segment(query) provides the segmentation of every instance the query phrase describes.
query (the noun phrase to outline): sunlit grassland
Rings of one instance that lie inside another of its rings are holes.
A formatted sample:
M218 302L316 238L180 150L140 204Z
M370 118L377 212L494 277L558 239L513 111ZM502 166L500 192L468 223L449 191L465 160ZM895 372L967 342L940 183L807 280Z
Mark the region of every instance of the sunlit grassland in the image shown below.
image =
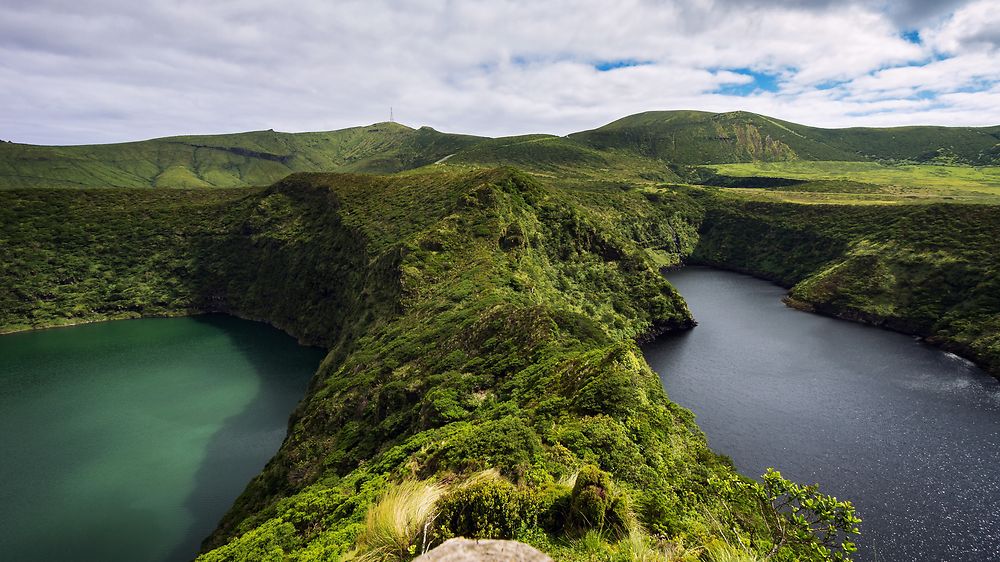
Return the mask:
M777 177L803 181L806 183L776 188L742 188L725 190L753 199L801 203L852 204L889 204L935 202L976 203L1000 204L1000 167L947 166L943 165L888 165L872 162L793 161L769 163L763 162L713 165L708 167L717 174L736 177Z

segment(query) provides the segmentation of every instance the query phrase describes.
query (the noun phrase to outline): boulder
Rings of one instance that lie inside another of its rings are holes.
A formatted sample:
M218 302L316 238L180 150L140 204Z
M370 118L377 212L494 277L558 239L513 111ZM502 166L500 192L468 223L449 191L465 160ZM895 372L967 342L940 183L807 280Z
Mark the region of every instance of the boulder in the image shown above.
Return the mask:
M417 558L414 562L469 562L473 561L518 562L553 562L550 557L538 550L526 544L515 541L505 540L475 540L463 538L453 538Z

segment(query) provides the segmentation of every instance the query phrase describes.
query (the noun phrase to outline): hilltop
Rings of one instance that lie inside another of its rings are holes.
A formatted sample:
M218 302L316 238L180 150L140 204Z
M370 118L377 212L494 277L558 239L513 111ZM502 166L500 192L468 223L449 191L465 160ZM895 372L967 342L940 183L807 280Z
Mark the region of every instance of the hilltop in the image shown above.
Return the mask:
M372 125L326 132L290 133L263 131L217 135L172 137L117 144L69 146L40 146L11 143L0 144L0 187L227 187L270 184L294 172L335 170L349 172L389 173L426 165L478 141L478 137L441 133L430 128L413 129L396 123L377 123Z
M1000 126L982 128L914 126L910 127L825 129L806 126L748 112L713 113L694 111L655 111L628 116L596 129L568 135L596 149L627 150L673 163L691 165L697 164L795 160L844 161L887 160L921 162L944 161L978 165L996 164L1000 155Z
M0 143L0 188L23 187L229 187L267 185L292 173L307 171L390 173L422 167L445 159L449 165L514 166L536 174L564 177L679 181L678 167L747 162L815 161L871 161L887 163L924 163L987 166L1000 164L1000 127L921 127L821 129L745 112L654 111L629 116L592 130L561 136L539 134L494 138L439 132L427 127L415 129L396 123L382 123L327 132L287 133L264 131L220 135L172 137L118 144L56 147Z

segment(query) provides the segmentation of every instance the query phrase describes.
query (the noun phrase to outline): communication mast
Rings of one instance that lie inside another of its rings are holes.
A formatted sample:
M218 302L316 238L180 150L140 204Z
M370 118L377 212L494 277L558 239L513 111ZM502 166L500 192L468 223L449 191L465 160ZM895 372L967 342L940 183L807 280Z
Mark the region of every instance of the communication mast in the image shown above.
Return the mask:
M392 123L394 123L393 109L391 105L390 108L390 117L389 121Z

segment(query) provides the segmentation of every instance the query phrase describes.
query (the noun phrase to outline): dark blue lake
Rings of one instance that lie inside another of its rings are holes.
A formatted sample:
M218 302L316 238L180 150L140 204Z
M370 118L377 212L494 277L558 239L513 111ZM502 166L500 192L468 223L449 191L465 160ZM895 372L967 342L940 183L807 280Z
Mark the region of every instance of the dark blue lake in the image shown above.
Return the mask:
M923 344L909 336L789 309L780 301L785 290L768 282L733 273L703 268L686 268L667 275L687 301L699 325L689 332L667 336L643 347L648 363L658 372L671 399L694 411L714 450L730 456L743 474L758 476L771 466L801 483L819 483L824 492L854 501L863 520L858 561L1000 561L1000 382L963 359Z

